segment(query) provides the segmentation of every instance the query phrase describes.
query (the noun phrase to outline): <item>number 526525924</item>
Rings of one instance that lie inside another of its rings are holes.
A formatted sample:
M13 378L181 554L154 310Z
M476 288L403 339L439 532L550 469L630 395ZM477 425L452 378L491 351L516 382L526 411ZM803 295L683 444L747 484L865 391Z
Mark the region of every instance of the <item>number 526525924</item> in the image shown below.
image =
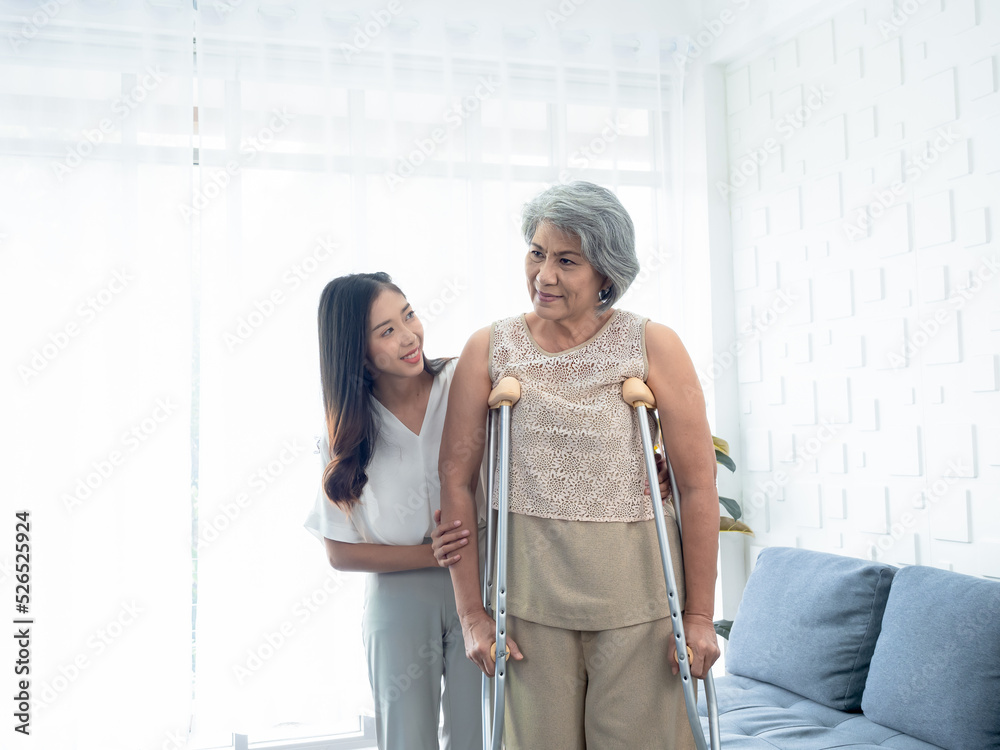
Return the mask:
M15 514L18 520L15 527L15 578L17 582L15 589L15 603L19 613L26 614L30 603L30 528L29 511L20 511Z

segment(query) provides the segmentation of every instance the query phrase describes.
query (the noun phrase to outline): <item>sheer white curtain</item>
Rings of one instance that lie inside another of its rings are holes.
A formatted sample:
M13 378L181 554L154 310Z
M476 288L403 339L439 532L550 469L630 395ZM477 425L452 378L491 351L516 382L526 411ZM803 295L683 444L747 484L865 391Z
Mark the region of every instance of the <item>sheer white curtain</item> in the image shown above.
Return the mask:
M197 32L200 192L217 194L199 214L202 258L201 528L243 492L249 505L199 558L198 718L261 739L356 725L357 714L371 709L360 634L361 576L331 577L320 547L299 526L318 486L321 467L312 447L322 427L314 313L323 284L342 272L384 270L393 275L424 318L430 355L457 355L472 330L527 308L517 213L525 200L554 181L584 178L614 186L636 221L644 276L622 305L666 321L678 302L670 275L676 259L674 198L677 176L670 167L680 86L655 37L552 37L547 28L502 28L485 15L457 25L432 16L400 13L382 30L376 14L353 19L331 14L288 20L281 14L226 14L203 8ZM306 450L282 466L281 450L289 441ZM249 477L264 473L258 493Z
M17 434L6 452L14 458L14 495L39 518L35 579L47 587L39 595L38 629L51 629L51 646L38 650L38 675L51 680L117 612L118 602L139 601L145 610L37 722L66 748L113 747L97 704L112 695L129 719L121 747L226 745L235 730L257 741L349 730L371 706L360 633L362 577L332 573L318 543L301 527L323 470L314 446L322 426L315 315L320 290L335 275L356 271L388 270L423 316L430 356L457 355L472 330L528 308L518 216L522 202L552 183L585 178L614 188L635 220L643 273L620 305L671 324L682 310L678 150L682 80L674 67L671 44L649 29L554 28L537 15L527 25L511 25L496 8L463 8L461 17L393 2L345 11L333 3L202 3L195 12L163 0L127 8L108 2L61 7L22 48L4 50L0 78L3 180L0 224L5 313L13 362L4 375ZM45 345L123 267L136 277L35 377L24 383L15 367ZM112 110L113 101L159 63L163 79L61 183L52 167ZM117 447L127 459L88 501L71 512L59 499ZM150 418L156 429L131 452L122 435ZM3 30L16 32L29 10L8 14ZM157 423L158 397L177 406Z
M32 700L30 736L13 738L11 710L7 710L4 744L36 748L159 748L171 732L187 730L191 706L191 250L191 232L167 207L189 196L191 181L191 131L193 75L190 14L147 7L101 11L93 3L0 3L0 298L5 364L2 369L4 478L0 597L3 615L31 619L29 692ZM14 613L14 511L30 510L30 612ZM14 696L15 641L3 638L4 695Z

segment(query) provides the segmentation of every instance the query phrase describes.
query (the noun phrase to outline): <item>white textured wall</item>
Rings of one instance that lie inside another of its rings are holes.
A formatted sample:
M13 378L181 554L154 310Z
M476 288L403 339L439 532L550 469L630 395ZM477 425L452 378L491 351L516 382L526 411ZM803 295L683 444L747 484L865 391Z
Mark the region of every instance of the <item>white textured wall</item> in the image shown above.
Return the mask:
M791 545L867 558L875 548L878 558L896 564L927 564L1000 579L1000 249L994 233L1000 202L1000 96L997 92L1000 45L1000 1L924 0L894 3L863 0L835 11L814 8L817 17L786 38L770 37L726 69L726 115L730 176L742 169L747 181L730 193L741 447L741 483L748 524L758 533L747 547L749 564L762 546Z

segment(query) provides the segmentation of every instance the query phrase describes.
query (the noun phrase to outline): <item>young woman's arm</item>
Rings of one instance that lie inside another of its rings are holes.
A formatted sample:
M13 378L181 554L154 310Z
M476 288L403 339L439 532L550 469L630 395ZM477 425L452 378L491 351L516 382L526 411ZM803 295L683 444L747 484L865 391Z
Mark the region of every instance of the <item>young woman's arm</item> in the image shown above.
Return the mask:
M371 572L392 572L432 567L438 567L438 563L431 548L431 544L409 545L388 545L365 543L347 543L324 538L328 559L332 567L340 571Z

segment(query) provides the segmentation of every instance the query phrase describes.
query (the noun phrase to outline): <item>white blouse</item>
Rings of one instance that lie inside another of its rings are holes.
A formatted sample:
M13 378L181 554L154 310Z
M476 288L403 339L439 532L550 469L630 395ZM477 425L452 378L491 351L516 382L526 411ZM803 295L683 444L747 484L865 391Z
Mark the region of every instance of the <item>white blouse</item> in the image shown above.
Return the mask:
M433 382L419 435L415 434L377 400L373 400L381 424L375 450L367 469L368 481L362 491L360 499L349 515L327 499L321 483L318 490L314 506L303 525L321 541L324 537L342 542L400 545L418 545L435 529L433 513L440 508L439 452L451 382L458 359L447 362ZM483 485L486 472L482 465L476 493L477 517L485 519L485 496ZM320 446L321 470L329 464L329 441L324 429Z

